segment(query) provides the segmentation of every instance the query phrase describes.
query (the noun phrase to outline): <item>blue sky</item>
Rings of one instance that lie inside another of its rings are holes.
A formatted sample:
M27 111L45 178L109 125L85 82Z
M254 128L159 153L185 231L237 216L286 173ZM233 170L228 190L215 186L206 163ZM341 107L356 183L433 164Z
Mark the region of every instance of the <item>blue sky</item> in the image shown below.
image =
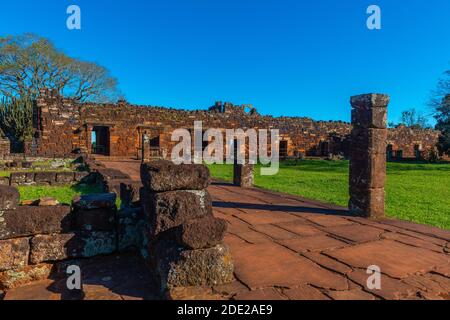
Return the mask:
M253 104L262 114L307 116L324 120L349 120L350 111L349 96L360 93L378 92L391 94L392 101L389 110L389 120L398 121L402 110L413 107L428 113L426 102L438 79L444 71L450 69L450 0L314 0L164 0L157 1L131 0L125 1L111 0L19 0L1 2L0 35L33 32L49 38L68 54L105 65L119 81L121 89L129 102L183 108L206 108L218 100ZM69 31L66 27L66 8L71 4L78 4L82 11L82 31ZM369 31L366 26L366 9L371 4L380 5L382 12L382 30Z

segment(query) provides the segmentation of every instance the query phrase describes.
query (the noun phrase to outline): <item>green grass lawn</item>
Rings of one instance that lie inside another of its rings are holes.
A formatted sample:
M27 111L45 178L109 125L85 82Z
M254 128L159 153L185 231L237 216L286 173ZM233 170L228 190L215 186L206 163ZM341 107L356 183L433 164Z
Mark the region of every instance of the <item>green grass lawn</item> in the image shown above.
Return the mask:
M69 186L18 186L21 201L30 200L35 200L39 199L43 197L51 197L57 200L63 204L71 204L74 197L80 195L88 194L99 193L103 192L101 187L81 184L79 185Z
M450 164L388 163L387 169L386 204L387 216L450 229ZM348 161L305 160L298 163L282 163L278 174L274 176L260 176L258 166L255 172L255 185L262 188L288 193L343 206L348 206ZM232 181L232 165L210 165L212 177L228 181Z

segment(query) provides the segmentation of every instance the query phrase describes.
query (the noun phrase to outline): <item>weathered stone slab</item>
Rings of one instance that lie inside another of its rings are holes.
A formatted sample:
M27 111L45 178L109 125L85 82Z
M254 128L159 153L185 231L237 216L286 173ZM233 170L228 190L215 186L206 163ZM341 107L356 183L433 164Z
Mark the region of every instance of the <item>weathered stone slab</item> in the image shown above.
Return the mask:
M30 260L31 264L37 264L43 262L57 261L72 258L84 258L93 257L99 255L103 255L110 254L116 251L116 236L115 232L88 232L78 232L61 234L45 235L38 235L33 237L31 241L31 251Z
M2 185L9 186L10 182L10 181L9 177L0 177L0 185Z
M160 285L162 289L177 287L202 286L213 286L226 283L233 281L233 261L228 247L224 245L218 245L212 248L195 250L184 250L180 247L172 242L160 241L155 246L153 255L155 263L155 270L160 279Z
M160 233L184 223L192 219L208 216L212 216L212 200L207 190L193 190L191 191L173 191L157 193L152 193L148 194L147 199L143 201L147 203L143 206L149 211L145 211L148 218L152 236L156 236Z
M89 172L85 172L79 171L81 172L75 172L74 175L74 180L77 182L81 182L89 176L90 174Z
M140 249L143 245L144 241L144 231L145 225L143 215L141 208L126 207L118 211L117 218L118 223L117 227L118 235L118 250L123 251L132 248L136 249Z
M141 178L142 182L147 189L157 192L179 190L201 190L206 188L210 183L210 174L208 169L205 165L186 164L176 165L170 161L161 160L141 164Z
M73 182L74 182L74 173L72 172L60 172L56 174L56 182L59 184L69 184Z
M380 236L383 232L381 229L363 225L350 225L348 226L339 226L326 228L324 231L326 231L341 238L355 242L367 242L381 239Z
M362 188L382 188L385 186L386 178L386 155L377 155L375 156L366 154L361 158L352 158L349 168L350 177L349 180L350 186Z
M104 181L111 180L118 180L116 179L123 180L129 180L131 179L129 175L119 170L108 168L104 168L106 169L98 169L97 172L100 176L100 180Z
M382 240L371 242L341 249L331 250L326 254L340 261L352 266L365 269L371 265L376 265L380 267L382 272L394 278L403 278L411 274L418 272L424 273L438 266L445 265L450 263L450 256L444 254L440 254L430 250L414 247L389 240Z
M5 210L0 221L0 239L4 239L28 236L39 234L45 234L67 232L73 227L73 220L70 206L54 206L50 207L40 206L20 206L13 210Z
M351 97L351 104L353 108L352 113L352 123L355 127L368 128L386 128L387 124L387 117L386 108L389 103L390 99L389 95L377 94L367 94L365 95L360 95Z
M349 202L349 209L352 213L360 216L376 218L380 218L384 217L385 207L385 192L384 188L371 188L367 189L363 188L359 188L354 186L350 186L351 194Z
M55 183L56 181L56 172L37 172L36 171L34 181L35 179L36 184L42 184L42 185L46 184L50 185Z
M0 272L0 289L7 290L13 289L30 283L36 281L47 279L50 275L52 271L53 265L51 264L40 264L38 265L30 265L26 266L16 269Z
M0 272L21 267L22 267L28 264L29 250L29 238L16 238L18 239L0 240Z
M75 225L77 230L96 231L109 231L114 230L116 223L116 212L115 208L102 208L98 209L92 209L90 210L78 209L74 212L75 220Z
M36 175L32 172L12 172L10 175L10 184L14 186L24 185L29 184L33 184L35 179L34 180L34 175Z
M120 184L120 198L122 202L125 206L131 205L131 204L140 200L140 195L139 191L142 186L142 182L125 181L121 183Z
M8 186L0 185L0 211L5 210L12 209L18 206L20 196L18 191L16 188ZM0 224L1 222L1 215L0 217Z
M241 301L250 300L254 301L255 300L261 301L272 300L270 301L277 300L288 300L288 298L280 293L281 290L278 290L274 288L262 288L264 289L260 289L251 291L246 291L238 293L234 298L234 300Z
M237 245L232 248L233 257L235 262L235 271L236 277L246 285L253 290L266 287L296 287L302 284L309 284L316 287L327 288L337 290L345 290L349 287L346 280L343 276L327 270L323 268L304 257L280 245L273 243L254 244L247 244Z
M213 247L221 243L227 228L227 224L225 220L215 218L211 216L191 220L167 231L164 236L189 249L200 249Z
M108 208L113 209L116 205L116 193L103 193L101 194L95 194L83 195L78 197L73 200L73 207L76 209L87 210Z
M301 285L299 286L294 288L284 289L283 292L290 300L329 300L331 299L317 289L312 287L308 285Z
M365 129L357 128L351 131L352 148L350 152L353 158L355 158L360 154L381 154L385 155L386 153L388 135L388 131L384 129L373 129L375 128Z
M42 206L56 206L60 204L59 201L51 197L44 197L37 200L33 203L33 205Z

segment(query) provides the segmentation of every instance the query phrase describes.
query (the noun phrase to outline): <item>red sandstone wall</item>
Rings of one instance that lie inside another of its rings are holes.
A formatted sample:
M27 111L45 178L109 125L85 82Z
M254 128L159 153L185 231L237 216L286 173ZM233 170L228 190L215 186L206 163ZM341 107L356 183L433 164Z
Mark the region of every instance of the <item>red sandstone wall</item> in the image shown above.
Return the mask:
M243 111L247 108L227 104L225 108L216 106L208 110L186 111L167 108L143 106L135 106L122 102L115 105L79 104L60 97L48 90L43 92L37 104L38 121L36 125L34 149L37 155L46 156L65 156L76 151L91 153L91 132L95 126L104 126L109 128L110 141L109 156L124 157L140 157L143 132L150 136L160 136L161 153L170 156L170 151L176 142L170 142L172 130L179 128L193 128L194 121L201 120L205 130L209 128L232 128L279 129L283 139L288 140L288 156L296 156L300 154L315 156L322 156L341 153L348 154L350 124L341 122L319 122L306 118L261 116L253 109L248 113ZM439 133L431 130L415 130L402 127L390 130L388 143L392 145L393 150L402 150L404 157L416 157L414 148L417 144L423 152L433 149ZM27 154L32 152L31 143L27 143Z

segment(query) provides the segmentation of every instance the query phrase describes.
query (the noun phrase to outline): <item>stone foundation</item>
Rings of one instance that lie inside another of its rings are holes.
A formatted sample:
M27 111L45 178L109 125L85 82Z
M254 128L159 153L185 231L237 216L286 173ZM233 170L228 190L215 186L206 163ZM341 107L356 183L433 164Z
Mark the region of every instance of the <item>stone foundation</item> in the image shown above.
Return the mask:
M117 211L116 204L116 197L115 193L82 196L73 201L72 207L63 205L47 206L19 206L19 193L13 186L0 186L0 290L6 290L31 281L43 279L49 276L54 264L64 260L89 258L101 255L107 255L131 249L138 249L142 246L143 222L140 209L131 208Z

